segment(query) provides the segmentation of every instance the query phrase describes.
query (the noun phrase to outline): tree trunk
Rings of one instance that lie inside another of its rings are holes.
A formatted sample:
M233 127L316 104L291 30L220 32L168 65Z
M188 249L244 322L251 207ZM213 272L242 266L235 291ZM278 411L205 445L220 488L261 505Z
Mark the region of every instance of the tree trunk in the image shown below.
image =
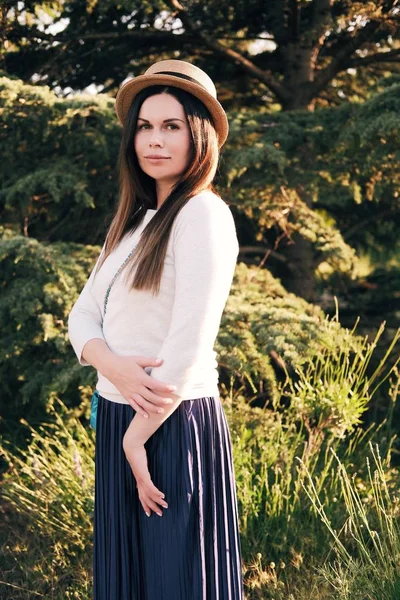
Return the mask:
M301 39L295 42L289 42L282 49L282 57L284 65L284 86L288 93L282 101L282 110L286 111L303 109L309 111L314 111L315 99L313 92L313 86L315 67L318 51L315 47L303 47ZM313 244L297 233L293 233L292 242L280 249L282 254L287 258L289 270L282 276L282 283L287 290L311 302L317 302L317 286L314 273L315 267ZM301 195L302 200L311 208L312 201L304 191Z
M318 302L316 281L314 273L315 269L314 254L312 243L305 239L295 231L291 237L293 243L289 243L286 247L280 247L280 253L285 256L288 262L286 273L280 277L282 283L289 292L301 297L310 302Z

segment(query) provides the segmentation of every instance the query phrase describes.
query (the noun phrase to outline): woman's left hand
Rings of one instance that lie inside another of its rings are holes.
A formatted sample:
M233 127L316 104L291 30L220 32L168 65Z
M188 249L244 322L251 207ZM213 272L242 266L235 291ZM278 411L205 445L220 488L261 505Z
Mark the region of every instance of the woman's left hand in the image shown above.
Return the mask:
M135 478L141 504L147 516L151 516L151 509L162 517L162 512L158 504L168 509L168 504L163 500L164 495L153 483L148 468L147 453L144 445L136 445L129 437L128 431L123 438L123 448L127 459L130 465Z

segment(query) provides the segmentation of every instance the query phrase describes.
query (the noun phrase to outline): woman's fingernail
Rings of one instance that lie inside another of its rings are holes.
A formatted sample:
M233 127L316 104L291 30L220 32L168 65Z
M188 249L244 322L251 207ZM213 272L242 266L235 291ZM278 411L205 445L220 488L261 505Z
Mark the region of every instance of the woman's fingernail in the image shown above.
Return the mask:
M175 386L168 386L170 391L176 391L177 389L177 387Z
M150 513L146 512L145 515L146 513L147 517L150 517Z
M157 515L161 517L162 517L162 513L158 512L157 511Z
M162 359L161 358L157 358L155 362L160 363L162 362Z
M146 418L148 418L148 414L147 413L143 413L143 417Z

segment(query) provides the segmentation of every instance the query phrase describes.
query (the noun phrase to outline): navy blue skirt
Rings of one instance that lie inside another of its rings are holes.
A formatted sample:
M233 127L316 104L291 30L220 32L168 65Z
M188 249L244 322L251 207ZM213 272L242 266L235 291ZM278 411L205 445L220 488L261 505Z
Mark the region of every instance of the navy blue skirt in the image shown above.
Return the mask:
M224 411L219 397L208 397L183 401L176 410L146 442L149 469L153 482L164 493L168 507L161 518L154 513L147 517L140 502L134 477L122 447L123 436L136 411L129 405L112 402L99 396L96 431L94 533L94 600L242 600L244 596L236 493L230 436Z

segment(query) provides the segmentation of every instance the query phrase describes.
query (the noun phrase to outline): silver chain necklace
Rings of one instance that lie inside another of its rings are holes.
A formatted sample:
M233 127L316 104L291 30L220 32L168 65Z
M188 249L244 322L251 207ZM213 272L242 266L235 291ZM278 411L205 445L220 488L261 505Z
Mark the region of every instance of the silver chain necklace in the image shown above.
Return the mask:
M108 300L110 293L112 287L121 271L128 261L136 247L137 247L137 243L131 250L126 258L115 274L108 287L105 295L104 302L103 317L106 313Z
M105 316L107 307L108 300L110 293L112 287L121 271L128 261L138 244L136 244L131 250L126 258L118 270L115 274L108 287L105 295L104 302L103 312L103 316ZM133 216L134 216L143 209L141 205L138 210L135 212Z

